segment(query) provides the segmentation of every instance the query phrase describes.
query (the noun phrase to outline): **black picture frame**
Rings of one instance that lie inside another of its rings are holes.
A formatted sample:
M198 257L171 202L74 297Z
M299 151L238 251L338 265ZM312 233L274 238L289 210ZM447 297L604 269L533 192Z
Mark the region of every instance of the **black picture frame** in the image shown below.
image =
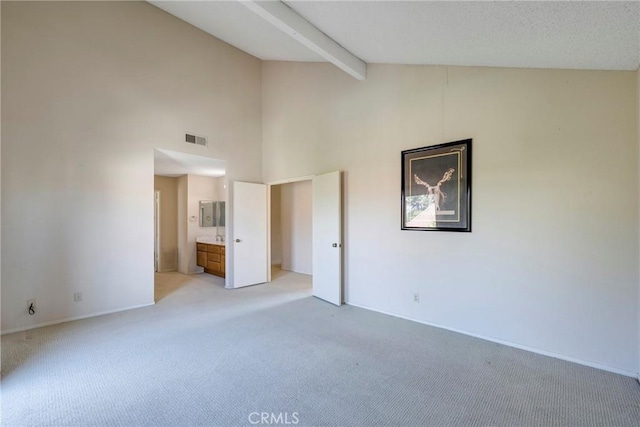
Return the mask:
M471 189L472 167L472 138L435 145L402 151L401 156L402 165L401 208L402 215L401 230L430 231L448 231L471 232Z

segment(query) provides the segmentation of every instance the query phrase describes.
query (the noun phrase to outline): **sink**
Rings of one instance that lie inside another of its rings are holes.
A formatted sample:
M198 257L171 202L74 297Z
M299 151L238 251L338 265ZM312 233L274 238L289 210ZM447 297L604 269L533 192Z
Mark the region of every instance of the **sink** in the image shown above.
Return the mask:
M224 246L225 242L215 240L215 237L211 236L205 236L201 237L197 237L195 242L199 243L214 244Z

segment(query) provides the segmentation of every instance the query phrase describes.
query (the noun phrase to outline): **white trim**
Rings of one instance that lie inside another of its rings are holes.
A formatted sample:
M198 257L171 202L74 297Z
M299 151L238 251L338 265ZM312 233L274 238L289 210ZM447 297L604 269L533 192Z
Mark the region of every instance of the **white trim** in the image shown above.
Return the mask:
M271 261L272 233L271 226L272 214L271 216L272 211L271 194L272 184L266 184L267 194L267 257L267 283L272 282L272 268Z
M154 266L156 272L161 272L162 270L160 251L161 241L161 221L160 217L161 213L161 190L154 190L154 229Z
M640 378L638 373L633 372L611 367L597 363L567 356L518 344L508 341L482 335L455 328L448 327L437 323L425 321L365 306L348 302L344 304L355 307L411 321L473 337L519 349L570 362L622 375L634 378Z
M305 176L274 181L268 182L264 184L271 186L272 185L279 185L296 182L303 181L313 180L313 178L317 175L309 175Z
M37 324L24 327L16 328L0 332L0 335L10 334L12 333L24 331L37 328L49 326L72 321L79 320L101 316L116 313L150 306L155 305L155 300L154 302L111 310L84 315L47 322Z

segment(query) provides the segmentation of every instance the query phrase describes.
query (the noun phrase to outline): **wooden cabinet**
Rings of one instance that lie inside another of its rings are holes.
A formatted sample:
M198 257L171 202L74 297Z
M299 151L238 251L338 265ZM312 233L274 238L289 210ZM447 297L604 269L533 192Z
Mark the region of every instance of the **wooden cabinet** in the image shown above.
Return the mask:
M206 264L206 252L201 252L203 251L198 250L197 255L197 265L200 266L205 266Z
M216 275L221 277L225 277L225 246L213 244L197 243L197 265L204 267L205 272Z

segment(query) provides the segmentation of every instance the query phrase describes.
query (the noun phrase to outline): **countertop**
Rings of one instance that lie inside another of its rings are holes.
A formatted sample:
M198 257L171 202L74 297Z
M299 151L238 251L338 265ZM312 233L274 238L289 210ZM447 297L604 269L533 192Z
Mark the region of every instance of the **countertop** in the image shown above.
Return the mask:
M196 240L197 243L210 244L212 244L222 246L226 246L226 242L220 241L215 241L215 238L211 237L197 237Z

